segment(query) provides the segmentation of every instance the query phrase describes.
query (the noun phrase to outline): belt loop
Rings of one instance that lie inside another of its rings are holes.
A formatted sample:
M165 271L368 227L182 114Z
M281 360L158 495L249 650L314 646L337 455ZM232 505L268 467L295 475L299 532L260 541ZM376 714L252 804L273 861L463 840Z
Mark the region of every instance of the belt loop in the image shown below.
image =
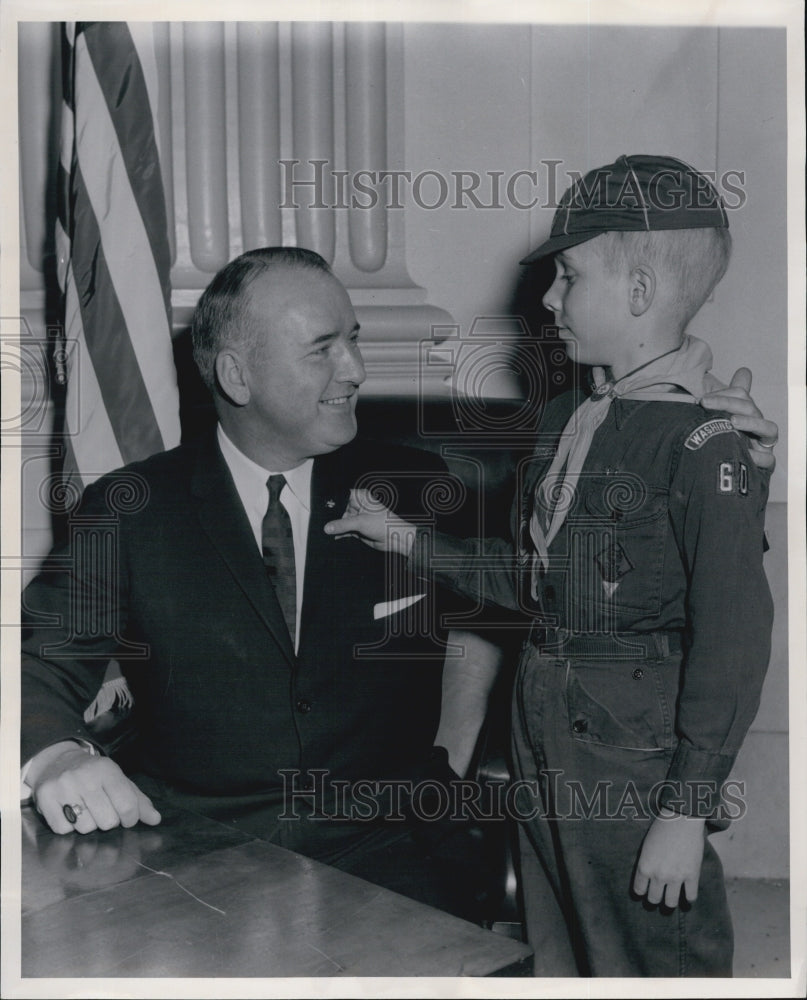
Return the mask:
M656 641L657 651L659 658L665 658L670 656L670 650L669 637L666 632L658 633L659 632L653 634Z

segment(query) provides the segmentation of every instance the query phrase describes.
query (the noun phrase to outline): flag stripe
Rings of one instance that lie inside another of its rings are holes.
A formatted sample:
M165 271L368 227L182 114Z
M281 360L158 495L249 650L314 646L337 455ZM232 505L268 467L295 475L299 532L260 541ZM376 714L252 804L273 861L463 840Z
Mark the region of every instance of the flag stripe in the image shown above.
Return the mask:
M158 163L163 164L158 117L159 101L159 77L157 65L157 55L155 51L155 26L151 24L142 22L129 22L128 26L131 38L142 70L142 74L147 91L153 126L153 133L157 151Z
M140 61L127 25L121 21L95 24L81 35L91 60L101 99L105 100L111 125L115 132L126 173L155 261L157 272L165 275L162 291L167 315L170 320L170 295L168 277L170 267L164 198L152 108Z
M73 68L73 46L74 34L70 24L65 24L61 36L61 67L62 97L70 112L74 110L72 66Z
M66 349L72 354L68 361L71 377L67 383L65 430L66 455L64 464L67 477L78 477L82 485L87 485L108 470L124 464L113 429L103 403L96 373L87 349L75 284L71 273L65 298Z
M137 26L138 47L126 23L82 22L62 25L62 139L57 181L56 269L64 295L67 393L65 418L67 475L79 475L85 485L112 468L174 446L180 438L178 396L171 341L169 250L165 205L154 121L157 93L152 26ZM153 87L146 78L150 71L155 80ZM138 46L146 63L141 64Z
M88 356L97 372L102 373L98 381L102 398L124 462L128 462L165 449L141 373L131 339L127 336L110 336L110 330L125 330L126 326L113 282L109 273L99 230L80 168L74 175L75 201L75 232L72 248L72 272ZM82 431L87 425L82 421Z
M74 367L67 385L66 412L70 415L69 434L66 438L67 454L65 460L66 470L72 475L80 477L82 485L87 485L111 469L119 467L125 463L107 413L94 367L86 349L82 332L72 344L73 349L83 352L83 364Z
M159 278L151 243L131 187L115 129L108 113L106 101L90 61L82 57L87 38L87 29L76 40L76 132L78 167L92 206L107 268L118 299L120 311L144 382L164 441L176 442L179 437L179 423L169 324L164 301L164 287ZM163 224L162 237L164 268L168 265L167 240Z

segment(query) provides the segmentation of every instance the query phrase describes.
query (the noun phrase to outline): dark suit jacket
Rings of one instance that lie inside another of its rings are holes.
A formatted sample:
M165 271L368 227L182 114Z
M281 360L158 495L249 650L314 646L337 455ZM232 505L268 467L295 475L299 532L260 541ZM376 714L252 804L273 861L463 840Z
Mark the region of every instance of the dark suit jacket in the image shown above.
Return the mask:
M299 653L295 657L273 589L214 435L110 474L88 488L70 523L70 537L24 594L24 644L22 721L23 761L51 742L76 736L91 740L81 715L99 687L108 658L117 658L134 694L138 745L137 768L166 792L215 816L242 815L279 801L285 769L327 769L332 777L352 780L406 777L424 760L438 724L444 637L434 618L431 594L405 611L374 621L373 606L424 589L409 579L401 560L373 551L357 540L326 537L322 526L344 510L350 488L372 472L391 483L396 508L406 516L424 516L424 488L444 468L435 456L412 450L352 444L315 460Z

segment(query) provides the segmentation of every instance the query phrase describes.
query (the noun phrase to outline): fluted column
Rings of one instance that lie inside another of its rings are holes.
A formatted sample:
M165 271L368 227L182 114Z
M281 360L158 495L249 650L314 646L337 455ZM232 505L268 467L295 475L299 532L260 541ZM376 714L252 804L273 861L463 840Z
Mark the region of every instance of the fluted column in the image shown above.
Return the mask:
M310 188L310 197L303 198L294 211L298 244L315 250L330 263L334 261L335 241L335 218L329 202L323 202L319 195L330 197L331 186L327 181L322 191L316 179L316 171L322 169L326 177L330 176L334 161L333 30L330 23L301 22L292 25L292 119L294 159L300 161L304 172L313 168L312 180L317 186Z
M363 169L378 173L388 168L387 134L387 108L385 26L379 23L352 23L345 26L346 153L348 170L353 178ZM349 246L352 263L363 272L376 272L384 265L387 252L387 206L381 197L372 205L348 208Z
M187 222L191 260L196 267L207 272L214 272L224 265L229 257L227 179L227 142L225 119L225 58L223 25L218 23L187 23L184 27L184 64L187 190L188 210Z
M280 165L280 98L278 28L275 22L240 23L237 28L240 193L242 234L244 250L280 244L282 240Z

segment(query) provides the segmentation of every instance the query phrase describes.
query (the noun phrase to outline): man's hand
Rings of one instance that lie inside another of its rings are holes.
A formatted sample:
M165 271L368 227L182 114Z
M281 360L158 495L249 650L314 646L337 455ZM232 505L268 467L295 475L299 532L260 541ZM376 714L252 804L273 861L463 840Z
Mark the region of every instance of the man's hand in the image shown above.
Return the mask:
M704 819L680 815L668 810L662 809L648 831L640 851L633 883L633 891L640 896L646 896L648 903L655 904L663 903L672 910L679 904L682 886L690 904L696 900L705 840Z
M348 535L358 537L373 549L408 556L414 543L416 528L408 522L399 517L374 498L368 490L351 490L348 505L341 519L330 522L325 525L325 533L338 537Z
M703 408L730 412L733 425L748 437L753 462L760 468L773 470L776 461L772 450L778 441L778 424L765 418L750 395L752 374L748 368L740 368L735 373L729 386L712 392L704 396L700 401Z
M31 788L34 804L54 833L63 834L73 832L88 833L97 829L107 830L117 826L133 827L139 820L151 826L158 824L162 818L149 799L110 758L91 756L74 741L66 741L47 748L31 760L26 776L26 783ZM75 816L75 822L71 822L65 814L65 806L69 806Z

